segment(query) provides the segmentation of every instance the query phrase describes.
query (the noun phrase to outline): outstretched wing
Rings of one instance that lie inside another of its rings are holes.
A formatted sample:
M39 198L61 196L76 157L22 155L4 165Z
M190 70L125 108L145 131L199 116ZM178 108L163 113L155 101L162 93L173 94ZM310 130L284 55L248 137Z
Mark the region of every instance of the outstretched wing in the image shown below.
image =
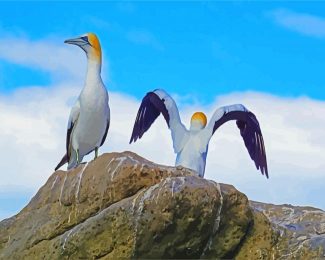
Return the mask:
M255 163L257 169L260 170L263 175L265 174L268 179L268 173L267 162L263 138L259 123L255 115L244 107L243 105L237 104L234 105L222 107L216 110L209 123L206 130L210 131L211 136L221 125L231 120L235 120L245 144L251 158Z
M178 109L174 100L163 90L158 89L152 92L148 92L143 99L137 114L133 130L130 141L130 143L137 141L137 139L140 139L158 117L161 113L163 115L168 126L171 130L174 143L174 148L175 152L178 152L181 146L183 140L188 132L185 127L182 123L180 118Z

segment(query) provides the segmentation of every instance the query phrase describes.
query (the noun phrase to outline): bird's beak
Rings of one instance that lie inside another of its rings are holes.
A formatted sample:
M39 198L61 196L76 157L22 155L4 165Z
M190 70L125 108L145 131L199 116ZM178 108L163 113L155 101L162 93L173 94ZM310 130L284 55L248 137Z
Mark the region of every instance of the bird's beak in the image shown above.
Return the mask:
M83 39L81 38L83 37L77 37L79 38L68 39L64 41L64 43L71 44L75 45L80 46L87 44L87 42Z

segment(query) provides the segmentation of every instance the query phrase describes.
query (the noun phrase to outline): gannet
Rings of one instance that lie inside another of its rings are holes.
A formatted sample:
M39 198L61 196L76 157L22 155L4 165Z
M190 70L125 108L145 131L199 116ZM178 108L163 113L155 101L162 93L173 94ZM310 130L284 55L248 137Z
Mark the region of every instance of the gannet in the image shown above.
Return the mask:
M77 38L66 40L64 43L76 45L83 49L87 56L87 70L85 84L75 104L71 110L67 128L66 145L66 153L55 169L56 170L67 162L68 162L68 170L78 165L83 159L83 157L93 151L95 151L95 160L98 155L98 148L103 145L106 138L110 123L110 109L108 103L109 99L107 91L101 77L101 68L102 58L100 42L95 34L91 33L88 33Z
M217 129L223 124L231 120L237 120L236 122L247 149L251 158L255 163L257 169L268 178L268 173L266 156L263 138L257 117L242 105L238 104L221 107L215 111L208 124L206 115L201 112L197 112L192 115L190 127L188 131L181 121L178 109L174 100L164 90L158 89L147 93L143 99L138 111L130 141L130 143L135 142L143 136L160 114L162 114L171 132L173 143L174 152L177 154L176 159L175 166L182 166L193 170L197 172L199 176L204 177L209 141Z

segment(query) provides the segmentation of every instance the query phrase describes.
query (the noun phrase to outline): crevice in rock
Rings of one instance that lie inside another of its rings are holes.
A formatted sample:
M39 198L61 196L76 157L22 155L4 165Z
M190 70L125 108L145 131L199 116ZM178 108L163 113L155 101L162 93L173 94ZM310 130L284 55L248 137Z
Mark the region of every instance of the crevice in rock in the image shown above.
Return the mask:
M248 224L245 231L245 235L243 236L238 244L235 249L229 252L225 255L224 254L223 258L228 259L234 259L238 254L244 243L248 237L252 235L252 233L254 225L254 220L252 219Z

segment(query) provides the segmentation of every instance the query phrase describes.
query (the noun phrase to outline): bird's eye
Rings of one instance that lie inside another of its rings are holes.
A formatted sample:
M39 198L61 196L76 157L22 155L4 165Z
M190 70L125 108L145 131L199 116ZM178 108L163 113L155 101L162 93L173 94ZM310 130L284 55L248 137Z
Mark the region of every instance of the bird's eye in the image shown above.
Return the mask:
M82 38L81 36L81 39L88 43L89 43L88 38L87 36L83 36Z
M88 45L92 46L90 42L89 43L89 39L88 36L84 36L80 37L82 40L86 42L86 44L90 44Z

